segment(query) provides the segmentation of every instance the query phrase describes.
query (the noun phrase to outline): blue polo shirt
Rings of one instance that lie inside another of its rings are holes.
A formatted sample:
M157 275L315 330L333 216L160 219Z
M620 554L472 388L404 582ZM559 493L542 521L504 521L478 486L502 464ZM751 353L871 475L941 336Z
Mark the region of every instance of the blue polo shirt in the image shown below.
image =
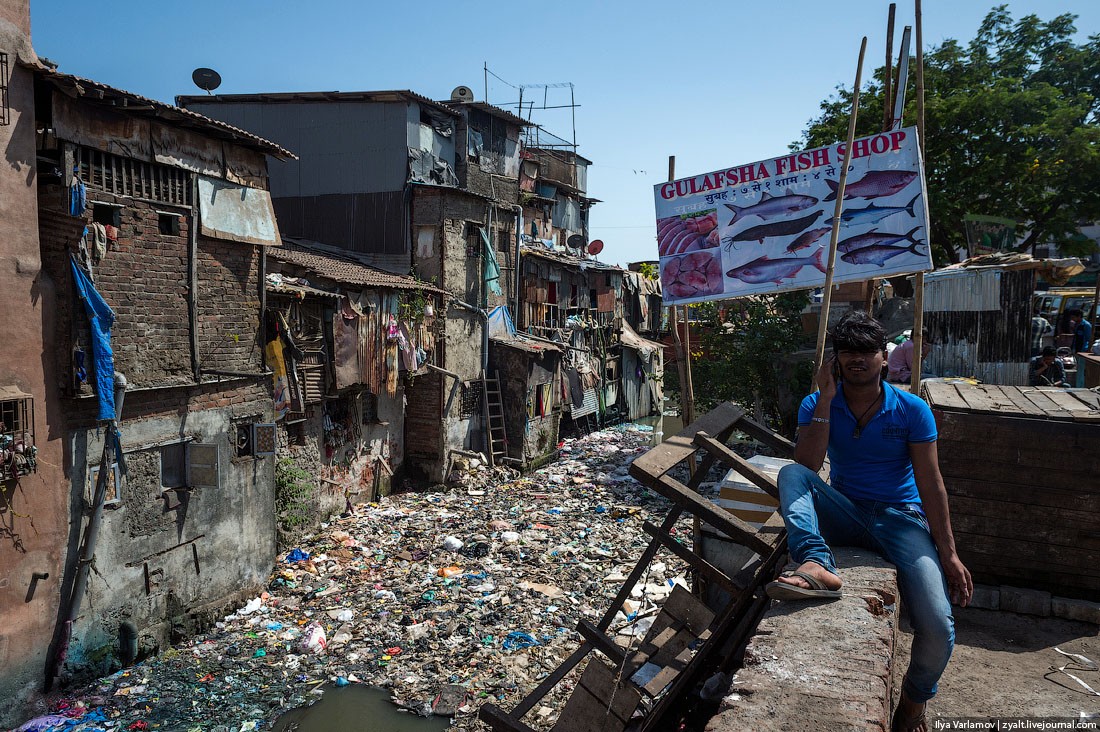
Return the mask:
M841 387L831 402L828 451L831 471L830 484L850 499L879 501L889 503L921 503L908 450L909 443L931 442L937 439L936 425L930 408L922 399L884 382L884 398L879 410L863 428L858 438L852 437L857 425L856 416L850 411ZM810 424L820 392L814 392L804 399L799 410L798 423L802 426Z

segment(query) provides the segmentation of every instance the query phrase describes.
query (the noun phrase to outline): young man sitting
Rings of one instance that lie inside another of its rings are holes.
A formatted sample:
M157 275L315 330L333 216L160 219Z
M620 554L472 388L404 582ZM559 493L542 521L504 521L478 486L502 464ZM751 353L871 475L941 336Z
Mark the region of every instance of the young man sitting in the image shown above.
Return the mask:
M799 413L799 435L795 451L796 464L784 467L778 477L782 514L787 528L790 556L799 566L766 587L770 597L787 600L840 597L842 584L830 545L871 548L896 565L902 604L907 608L914 630L911 659L892 726L896 730L926 730L925 709L951 656L955 637L951 602L968 605L973 589L972 578L956 553L944 484L938 467L936 424L926 402L881 380L886 337L882 326L864 312L847 313L833 330L833 359L827 359L817 374L818 391L804 398ZM827 452L830 459L830 484L817 476Z

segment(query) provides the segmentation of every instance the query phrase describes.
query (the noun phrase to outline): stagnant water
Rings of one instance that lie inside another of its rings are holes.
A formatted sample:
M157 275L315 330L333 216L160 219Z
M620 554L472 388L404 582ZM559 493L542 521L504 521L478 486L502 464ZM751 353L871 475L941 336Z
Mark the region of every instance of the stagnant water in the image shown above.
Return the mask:
M440 732L449 728L449 719L440 717L424 718L402 711L390 701L390 693L382 688L357 684L353 684L342 688L327 686L321 700L311 706L288 711L277 719L272 729L277 732Z

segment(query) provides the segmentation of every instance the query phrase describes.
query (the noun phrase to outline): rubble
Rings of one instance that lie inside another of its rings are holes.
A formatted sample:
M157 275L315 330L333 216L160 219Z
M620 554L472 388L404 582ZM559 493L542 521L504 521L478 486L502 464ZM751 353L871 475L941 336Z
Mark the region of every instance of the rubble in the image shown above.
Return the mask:
M100 680L55 706L69 730L224 730L265 729L284 711L318 700L323 685L370 684L390 689L395 703L409 709L454 716L455 730L484 729L476 719L477 708L488 699L509 709L579 645L578 619L598 621L648 541L642 522L667 510L668 503L627 475L628 463L650 447L651 432L630 424L561 443L559 460L527 476L469 461L455 471L458 479L450 492L398 494L354 509L277 559L266 591L208 631L143 663ZM624 644L638 641L674 583L685 584L683 563L672 558L652 564L608 630ZM527 721L538 729L551 727L570 689L562 683ZM685 518L673 531L690 533L690 519ZM63 729L55 725L27 729Z

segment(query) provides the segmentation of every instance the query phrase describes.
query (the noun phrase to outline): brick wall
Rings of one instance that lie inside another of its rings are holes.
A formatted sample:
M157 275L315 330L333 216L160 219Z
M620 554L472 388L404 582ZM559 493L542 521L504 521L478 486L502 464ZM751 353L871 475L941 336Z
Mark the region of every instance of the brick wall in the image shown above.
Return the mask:
M262 366L262 352L259 344L260 310L259 280L260 262L259 246L228 242L200 237L198 244L198 345L200 369L256 373Z
M193 384L188 303L190 211L179 209L179 234L160 234L158 210L173 210L169 207L91 191L88 199L122 206L119 239L93 269L95 286L117 315L112 334L116 370L125 374L132 388ZM198 244L198 342L201 369L257 373L262 366L262 353L258 340L260 321L260 254L257 246L200 237ZM39 215L43 265L58 287L56 360L64 394L73 394L72 352L74 344L82 347L90 371L91 351L87 319L74 291L68 256L78 250L82 229L93 221L91 205L82 217L69 216L57 207L62 195L56 187L45 188ZM85 384L74 393L90 396L91 387Z

